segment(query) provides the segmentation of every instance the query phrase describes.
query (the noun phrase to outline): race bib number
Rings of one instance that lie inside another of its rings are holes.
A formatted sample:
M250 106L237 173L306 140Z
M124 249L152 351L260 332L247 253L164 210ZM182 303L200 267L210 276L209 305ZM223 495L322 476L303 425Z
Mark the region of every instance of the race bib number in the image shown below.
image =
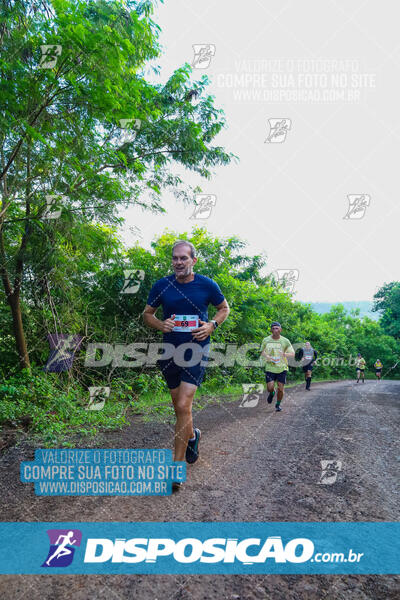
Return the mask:
M304 356L305 360L312 360L313 356L311 355L306 355Z
M275 364L276 364L280 363L281 359L279 356L272 356L271 358L271 362Z
M199 327L199 319L198 315L175 315L174 321L175 325L173 329L174 332L189 332Z
M276 344L266 344L266 352L270 357L269 363L270 362L274 364L278 364L281 362L281 358L280 354L281 350L281 347Z

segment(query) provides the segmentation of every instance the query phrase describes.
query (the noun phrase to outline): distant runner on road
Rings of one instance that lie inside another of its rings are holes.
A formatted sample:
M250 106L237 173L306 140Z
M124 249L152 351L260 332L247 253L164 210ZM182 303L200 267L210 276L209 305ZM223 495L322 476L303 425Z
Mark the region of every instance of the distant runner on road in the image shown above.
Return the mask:
M317 358L317 351L311 346L310 342L306 341L304 347L299 349L298 356L299 360L302 360L303 364L302 368L305 375L306 387L305 389L309 391L310 389L312 375L312 371L315 361Z
M192 413L193 398L204 377L205 367L203 363L207 361L210 336L221 323L225 321L229 313L229 306L216 282L209 278L193 272L193 267L197 261L195 248L189 241L179 240L174 245L172 251L172 263L174 274L164 277L156 282L151 289L143 315L146 325L163 332L163 342L175 346L174 355L170 358L157 360L158 364L169 388L176 416L174 445L175 449L174 460L194 463L199 457L199 444L201 433L198 428L193 428ZM213 321L208 321L208 304L213 305L218 309ZM163 309L163 321L156 318L155 313L160 304ZM179 485L175 483L173 488L177 489Z
M267 402L271 404L275 393L275 380L278 387L277 400L275 406L276 411L282 411L281 404L284 393L284 386L286 382L286 376L288 369L288 365L287 358L294 357L295 353L290 341L286 338L280 335L282 329L279 322L273 322L271 325L271 335L263 339L261 345L261 355L265 360L265 371L268 394Z
M356 363L356 365L357 383L359 383L360 376L361 374L362 382L365 383L364 376L366 362L364 358L363 359L361 353L358 353Z
M376 377L379 381L381 378L382 371L383 365L379 358L378 358L374 364Z

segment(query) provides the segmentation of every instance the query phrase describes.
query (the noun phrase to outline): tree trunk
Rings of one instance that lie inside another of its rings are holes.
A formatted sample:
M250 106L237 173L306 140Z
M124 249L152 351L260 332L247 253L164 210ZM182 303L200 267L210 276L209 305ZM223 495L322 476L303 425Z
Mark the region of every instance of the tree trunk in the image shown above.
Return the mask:
M0 221L0 272L8 302L10 306L13 320L13 327L20 368L31 368L23 326L20 299L20 294L24 263L24 256L28 239L31 229L29 224L30 210L30 199L31 185L30 181L31 169L31 146L32 140L28 136L27 143L27 159L26 170L27 174L26 185L26 217L25 228L15 262L15 274L14 285L12 286L6 266L7 262L3 234L3 222L5 214L2 214ZM3 188L4 198L2 204L3 209L8 196L7 181L5 175L3 181Z
M19 295L13 294L8 295L8 301L11 309L13 321L13 326L19 362L21 368L31 368L25 337L23 326Z

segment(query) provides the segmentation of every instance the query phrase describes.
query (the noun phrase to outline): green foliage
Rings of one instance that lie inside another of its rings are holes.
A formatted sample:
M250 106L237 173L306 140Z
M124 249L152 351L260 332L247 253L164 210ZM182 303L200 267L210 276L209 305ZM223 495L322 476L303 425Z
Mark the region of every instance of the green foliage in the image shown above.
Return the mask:
M150 69L157 73L154 61L160 56L159 27L151 20L152 2L109 0L28 0L3 3L1 22L0 94L2 101L0 116L0 268L5 295L0 299L9 301L16 323L21 309L23 325L15 336L21 362L29 367L23 344L25 333L33 339L43 331L57 330L58 325L68 329L84 330L87 306L81 301L81 290L93 292L93 285L107 285L107 276L113 280L111 294L118 294L117 270L123 276L125 254L113 233L122 222L120 207L139 206L152 211L162 211L162 193L169 188L179 200L193 202L193 189L184 183L178 169L187 169L209 179L215 166L228 164L235 157L213 142L225 124L223 111L214 106L214 98L207 93L208 77L193 81L188 63L175 69L165 83L151 83L146 75ZM61 211L59 218L45 219L46 197L52 195ZM40 53L45 45L51 49L49 56ZM100 310L106 313L112 308L106 303ZM115 272L108 270L111 255ZM196 91L196 101L192 102L191 91Z
M33 369L30 373L24 370L14 376L7 379L0 387L0 422L3 426L29 430L38 436L47 445L62 443L64 439L74 434L89 436L95 436L100 428L114 428L123 426L127 422L125 418L126 406L121 402L112 398L107 401L102 411L86 410L88 403L88 392L76 382L73 387L63 386L56 374L46 375L41 371Z
M383 311L380 321L382 327L386 333L400 339L400 282L393 282L384 285L374 296L374 311L381 310Z
M0 423L29 429L49 441L72 432L92 435L101 427L110 427L124 424L127 409L148 418L173 418L173 411L165 381L156 367L125 368L109 366L98 368L84 366L85 350L89 342L105 342L112 345L161 340L161 333L145 328L141 316L150 289L156 280L171 272L171 249L177 238L189 239L199 251L195 270L212 278L219 284L231 307L229 318L214 334L213 343L237 345L259 343L268 334L271 320L279 320L283 326L282 334L294 344L303 344L307 339L318 352L318 365L314 371L314 377L320 379L354 377L354 359L359 351L367 361L367 368L372 376L375 359L380 358L384 366L384 376L394 377L399 375L399 367L391 371L400 356L400 341L386 333L378 322L348 314L341 304L333 306L329 312L322 315L315 313L310 306L296 301L261 274L267 264L264 256L247 257L244 243L233 236L225 239L212 236L203 228L196 228L190 233L165 232L154 241L150 251L138 245L125 249L114 229L89 223L85 226L85 251L76 243L58 245L57 250L58 269L53 269L47 276L49 291L39 302L34 283L23 301L30 353L34 372L11 375L16 365L15 351L10 351L9 320L4 312L0 342L3 382L0 388ZM48 358L48 344L43 332L50 329L55 314L59 329L86 335L69 373L45 374L41 368ZM236 364L207 369L205 379L199 393L215 397L224 389L241 389L241 383L264 383L263 369L257 366L249 368ZM88 386L110 385L111 393L102 411L87 411ZM143 270L145 275L137 294L121 294L124 280L124 269ZM289 382L303 381L302 369L290 367ZM210 317L216 312L210 306Z
M156 280L171 272L171 248L177 238L189 239L198 249L196 271L216 280L231 306L230 318L216 331L212 341L223 344L259 343L268 333L272 319L283 323L283 335L295 343L311 342L322 359L314 374L318 377L354 376L354 366L346 366L349 358L362 351L370 370L377 357L383 361L385 373L400 357L400 283L387 284L375 295L376 309L384 311L380 323L347 314L340 304L321 316L289 295L265 275L266 256L248 256L245 243L233 236L224 239L210 235L203 227L188 233L167 231L154 240L150 251L137 244L125 249L118 232L121 207L140 206L151 211L163 212L162 195L168 188L178 200L193 201L193 190L178 172L186 168L208 180L216 166L229 164L235 157L213 142L225 124L224 113L214 105L214 98L207 93L208 77L193 80L188 63L175 69L164 84L148 82L145 75L150 67L157 74L156 60L160 54L158 26L152 21L152 1L87 0L17 1L4 2L1 18L0 55L2 109L0 113L0 268L3 282L10 281L0 293L0 424L30 431L52 444L70 434L95 435L100 428L124 425L126 412L173 415L166 385L157 368L89 368L84 366L85 350L90 342L122 344L160 340L160 333L143 327L142 313L150 288ZM49 355L47 334L56 332L83 335L83 342L70 373L46 374L42 369ZM221 389L240 389L242 383L265 381L262 368L237 366L208 369L202 392L216 396ZM18 301L32 370L19 372L19 355L14 349L13 321L7 301L12 293ZM111 394L102 411L85 410L90 385L111 385ZM137 294L122 294L126 270L144 270L145 276ZM46 194L64 197L60 218L43 220ZM41 45L59 45L62 49L53 68L40 68ZM131 139L121 140L120 119L131 119ZM291 368L291 381L302 380L302 371ZM331 364L340 357L346 364Z

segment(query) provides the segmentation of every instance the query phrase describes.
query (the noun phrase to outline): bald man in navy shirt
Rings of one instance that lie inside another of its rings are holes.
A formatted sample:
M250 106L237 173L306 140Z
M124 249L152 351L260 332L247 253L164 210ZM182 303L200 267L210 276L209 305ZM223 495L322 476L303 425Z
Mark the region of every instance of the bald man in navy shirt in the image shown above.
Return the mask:
M201 433L198 428L193 428L192 411L192 404L195 393L203 380L210 340L210 336L229 314L229 306L217 283L211 279L193 272L193 267L197 261L195 248L189 241L179 240L174 245L172 251L172 263L174 274L164 277L156 282L151 289L143 315L146 325L163 332L163 342L175 346L174 357L157 361L169 388L176 416L175 437L174 441L175 449L174 461L181 461L185 459L189 463L193 463L198 459L199 453L198 449ZM217 310L212 322L208 320L208 307L211 303ZM163 310L163 320L159 319L154 315L160 305Z

